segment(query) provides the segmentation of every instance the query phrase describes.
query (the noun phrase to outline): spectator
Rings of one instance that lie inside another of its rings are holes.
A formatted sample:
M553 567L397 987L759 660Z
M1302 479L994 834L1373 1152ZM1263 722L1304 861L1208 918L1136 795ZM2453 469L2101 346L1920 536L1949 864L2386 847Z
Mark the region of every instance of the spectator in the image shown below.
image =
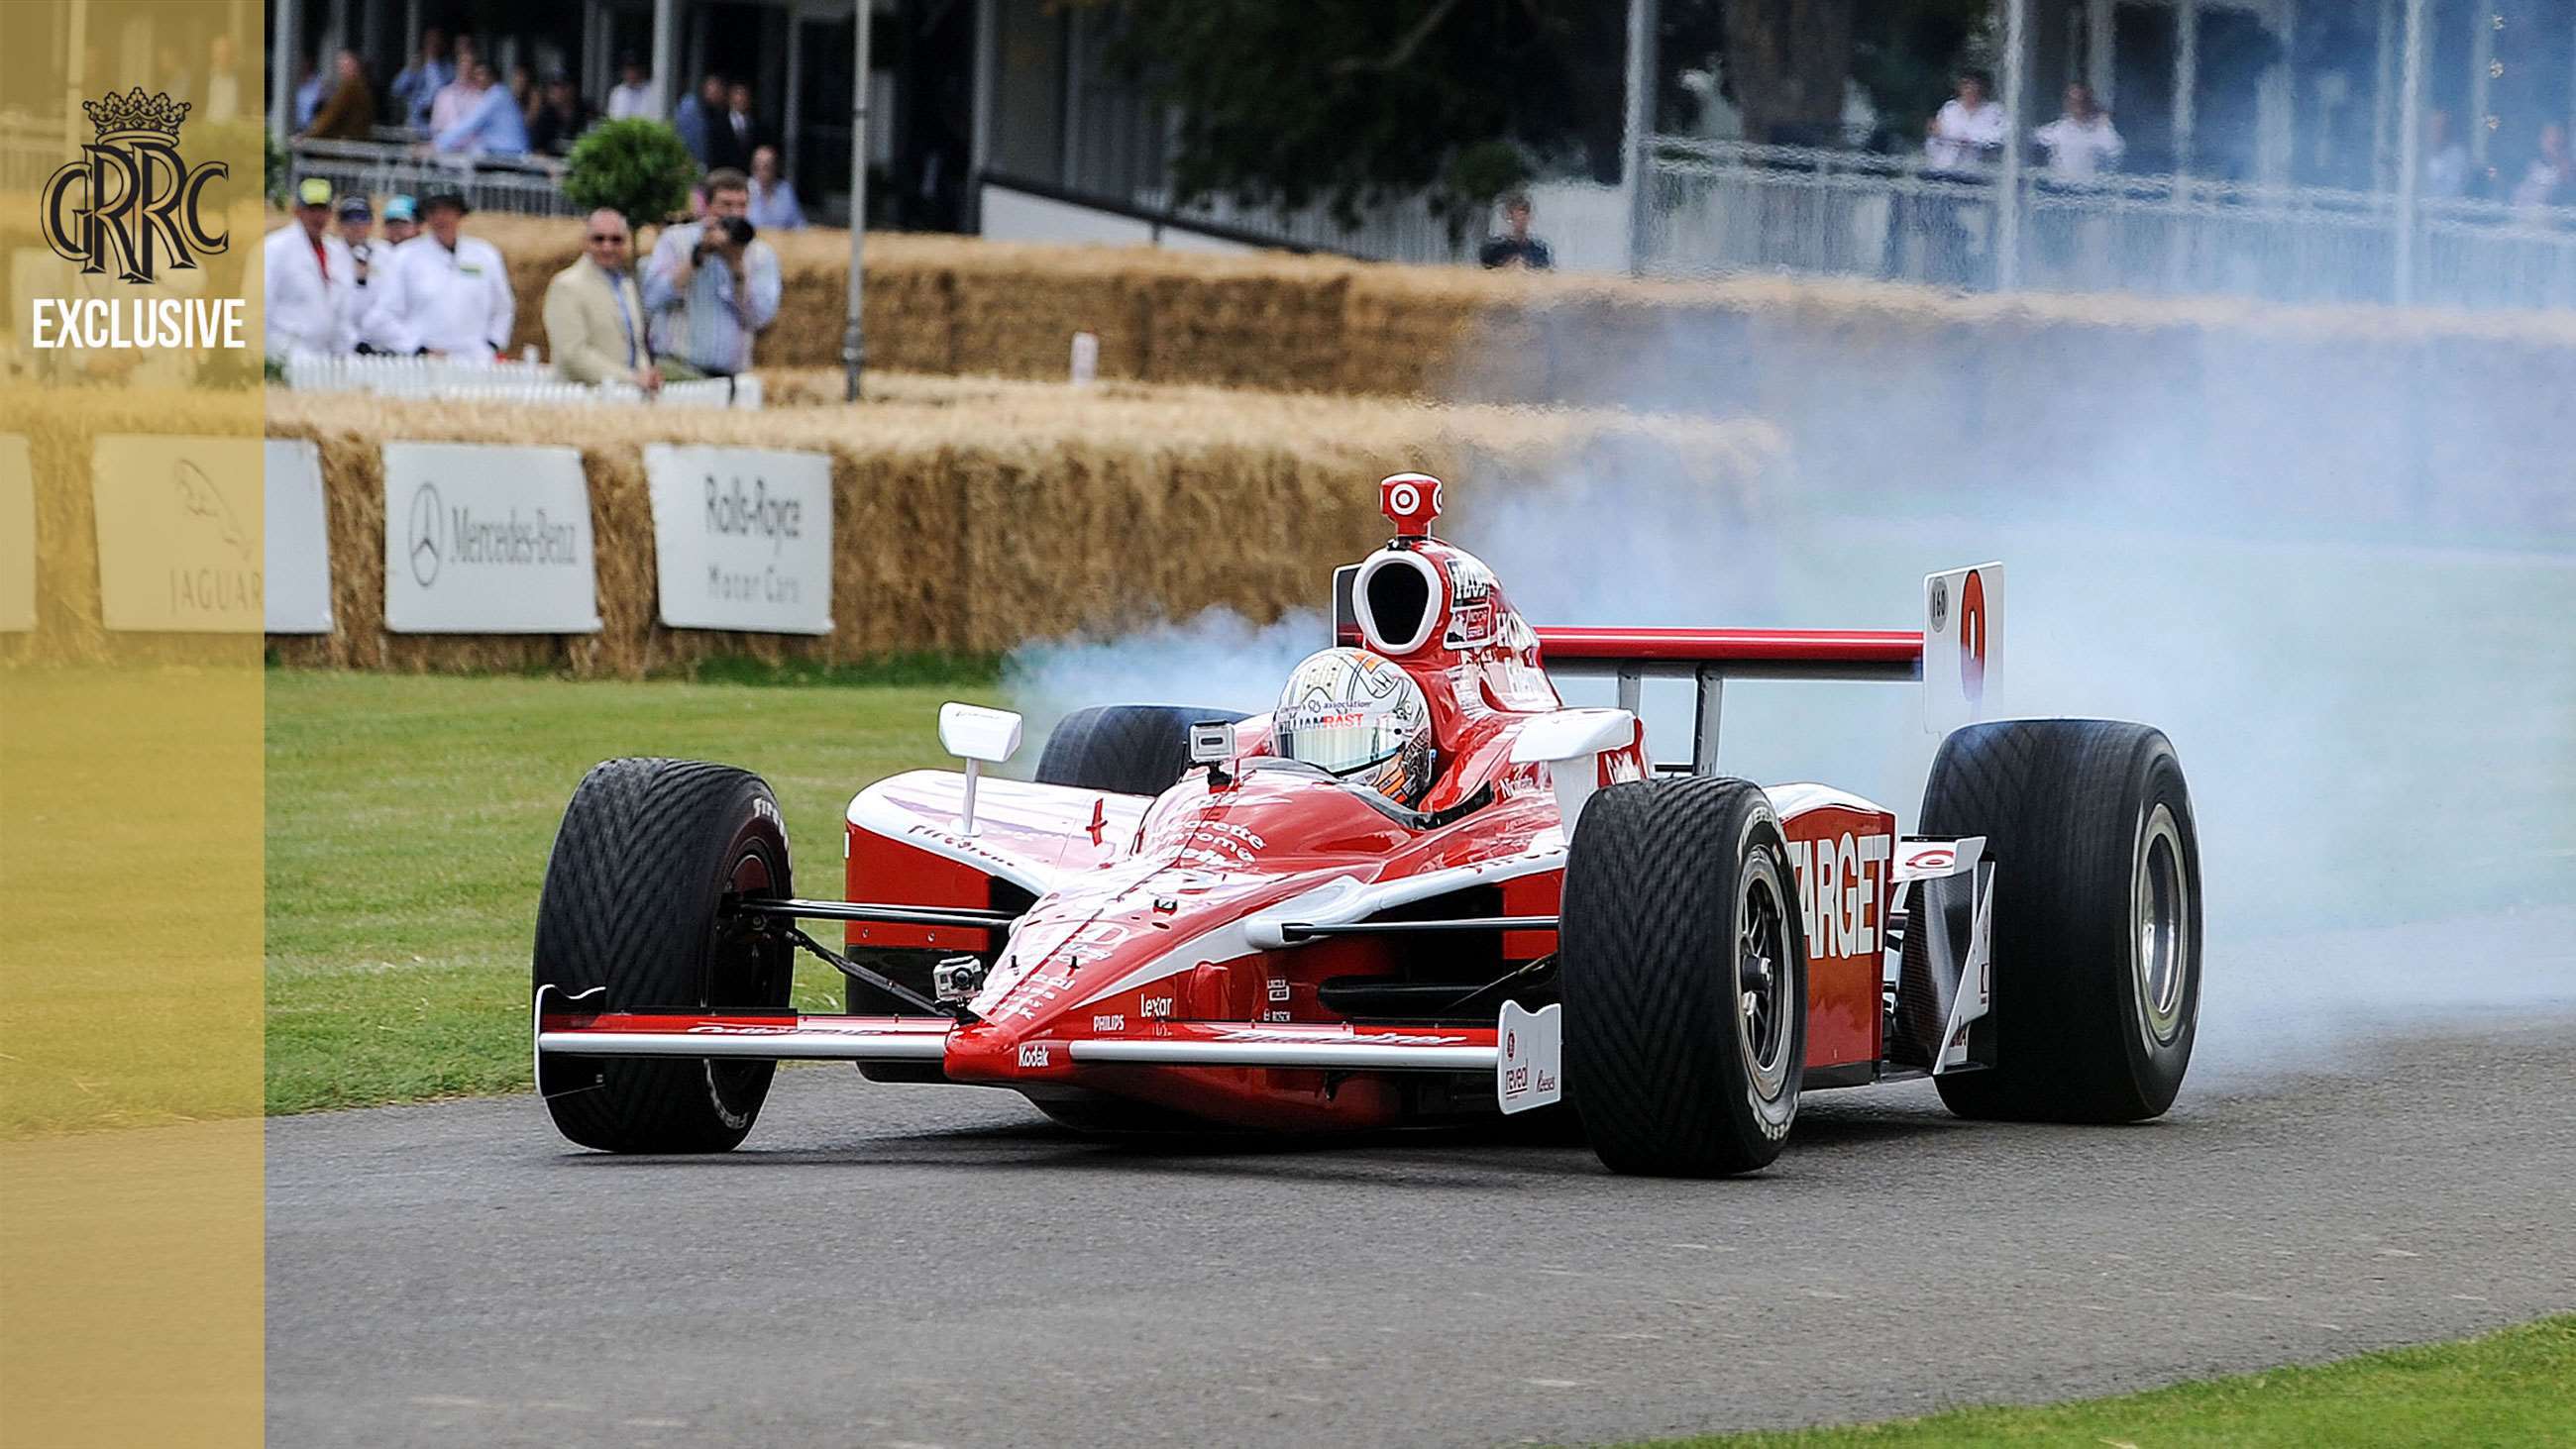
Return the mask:
M2511 203L2520 209L2576 204L2576 161L2571 161L2567 131L2563 125L2552 121L2542 127L2539 137L2539 149L2511 194Z
M461 235L461 221L470 209L461 194L449 191L430 194L425 203L426 230L390 253L380 296L372 298L365 325L378 350L488 362L506 348L515 316L515 304L504 259L488 241ZM506 99L506 91L491 89Z
M719 170L707 178L709 214L704 220L667 228L660 237L643 279L643 297L651 315L651 346L667 377L730 376L752 368L755 338L774 321L782 298L778 259L748 219L749 181L740 171Z
M484 86L477 81L478 48L470 35L456 38L453 78L433 94L426 128L433 136L448 129L480 103Z
M2427 117L2422 184L2426 199L2455 199L2466 196L2470 165L2470 153L2454 133L2449 111L2436 109Z
M391 83L390 92L393 103L396 123L425 130L429 121L432 104L438 92L456 80L456 67L447 59L448 47L444 30L433 26L422 30L417 53Z
M291 96L292 109L291 114L292 130L298 134L306 133L325 98L326 80L309 56L298 61L297 80Z
M1525 193L1513 192L1501 201L1506 230L1503 235L1489 238L1480 249L1479 261L1487 269L1511 268L1535 270L1552 269L1552 254L1546 244L1529 233L1534 208Z
M2067 85L2064 94L2064 112L2059 119L2037 129L2033 137L2049 154L2049 170L2059 179L2086 179L2117 168L2126 148L2109 115L2098 108L2090 85L2078 82Z
M781 175L779 150L775 145L761 144L752 154L748 218L762 231L780 231L801 229L808 225L793 185Z
M203 119L213 123L223 123L236 119L240 113L240 79L237 71L233 39L229 34L219 33L210 42Z
M568 154L576 140L595 121L596 116L569 76L556 72L543 85L542 98L529 126L530 150L540 153L559 156Z
M507 87L521 113L523 129L533 130L536 114L541 102L541 95L530 66L522 62L513 64L509 71Z
M351 351L355 342L355 269L349 248L328 230L332 215L333 189L328 181L318 177L305 179L297 186L293 220L264 239L265 355L280 360L299 355L340 355Z
M371 203L366 195L353 193L340 198L337 207L339 234L353 261L352 275L359 297L354 315L363 317L368 299L366 291L370 283L371 266L379 246L372 238L375 220Z
M342 49L334 59L335 80L328 98L302 135L323 139L366 140L371 136L376 112L375 97L358 56L352 50Z
M587 219L586 255L558 273L549 283L542 308L548 347L557 371L568 380L593 385L612 380L631 381L648 393L658 391L661 379L652 357L641 292L633 274L631 238L627 220L614 208L600 208Z
M516 156L528 151L528 134L520 106L509 90L497 84L490 62L477 59L472 67L479 94L470 110L434 137L433 146L438 152Z
M724 108L726 89L722 74L710 72L703 78L697 91L681 99L675 110L673 125L686 149L704 165L709 165L709 149L716 118Z
M1956 78L1954 98L1944 104L1927 125L1926 157L1935 168L1956 169L1997 158L2008 136L2007 119L2000 105L1988 99L1986 80L1981 72L1969 71Z
M650 79L642 62L631 53L620 60L620 82L609 93L606 113L611 120L636 118L659 119Z
M418 234L418 209L414 198L408 195L396 195L387 201L382 214L382 233L380 255L408 241Z
M382 236L371 246L371 254L357 312L357 350L361 353L394 351L378 303L385 293L399 248L419 234L418 209L413 197L399 194L389 199L382 211Z
M752 92L747 82L735 81L727 88L723 106L711 124L706 161L709 169L747 170L751 165L753 153L763 141L752 107Z

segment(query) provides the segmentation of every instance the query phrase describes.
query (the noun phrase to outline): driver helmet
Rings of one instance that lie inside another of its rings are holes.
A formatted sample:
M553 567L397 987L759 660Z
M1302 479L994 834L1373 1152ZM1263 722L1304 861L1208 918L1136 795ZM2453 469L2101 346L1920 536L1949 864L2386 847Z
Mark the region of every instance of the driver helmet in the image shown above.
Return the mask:
M1335 646L1310 655L1295 668L1281 696L1273 720L1273 752L1378 791L1407 808L1417 805L1432 784L1436 761L1428 702L1422 688L1394 662L1366 649Z

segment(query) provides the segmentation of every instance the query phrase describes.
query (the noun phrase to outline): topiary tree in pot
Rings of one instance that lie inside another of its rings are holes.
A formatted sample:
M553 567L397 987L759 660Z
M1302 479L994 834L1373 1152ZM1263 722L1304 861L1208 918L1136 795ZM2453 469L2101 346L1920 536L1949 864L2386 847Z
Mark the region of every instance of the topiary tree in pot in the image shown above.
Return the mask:
M562 184L566 197L586 210L605 207L618 211L638 233L647 224L658 224L685 210L690 189L700 175L700 167L671 126L659 120L632 118L600 122L583 135L570 151Z

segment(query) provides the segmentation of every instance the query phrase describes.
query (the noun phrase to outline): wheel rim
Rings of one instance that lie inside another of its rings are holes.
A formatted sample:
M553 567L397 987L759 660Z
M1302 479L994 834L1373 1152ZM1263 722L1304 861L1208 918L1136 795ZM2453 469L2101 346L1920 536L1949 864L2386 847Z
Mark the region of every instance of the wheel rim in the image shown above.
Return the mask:
M736 917L719 925L708 957L704 1006L710 1010L767 1006L762 989L770 964L764 957L768 947L742 924L750 918ZM705 1061L710 1086L730 1112L733 1098L761 1078L775 1064L750 1060L709 1058ZM760 851L745 848L727 876L727 891L741 897L763 897L775 894L770 864Z
M2189 925L2192 912L2181 831L2168 805L2156 804L2145 822L2133 885L2131 942L2133 974L2142 1030L2152 1046L2170 1046L2182 1032L2189 998L2188 987L2193 967Z
M1766 854L1749 861L1737 903L1734 951L1736 1032L1747 1074L1758 1096L1767 1101L1780 1097L1789 1068L1792 1016L1798 1005L1792 998L1783 894Z

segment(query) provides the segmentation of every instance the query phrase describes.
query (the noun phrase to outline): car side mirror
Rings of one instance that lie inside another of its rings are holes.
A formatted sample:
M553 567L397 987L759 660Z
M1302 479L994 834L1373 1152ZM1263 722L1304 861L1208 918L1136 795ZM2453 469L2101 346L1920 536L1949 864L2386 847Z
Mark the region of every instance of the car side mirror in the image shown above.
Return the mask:
M1007 763L1021 743L1025 718L1016 712L947 701L939 709L938 730L943 749L963 760L965 781L958 833L972 836L975 832L975 805L981 765Z

